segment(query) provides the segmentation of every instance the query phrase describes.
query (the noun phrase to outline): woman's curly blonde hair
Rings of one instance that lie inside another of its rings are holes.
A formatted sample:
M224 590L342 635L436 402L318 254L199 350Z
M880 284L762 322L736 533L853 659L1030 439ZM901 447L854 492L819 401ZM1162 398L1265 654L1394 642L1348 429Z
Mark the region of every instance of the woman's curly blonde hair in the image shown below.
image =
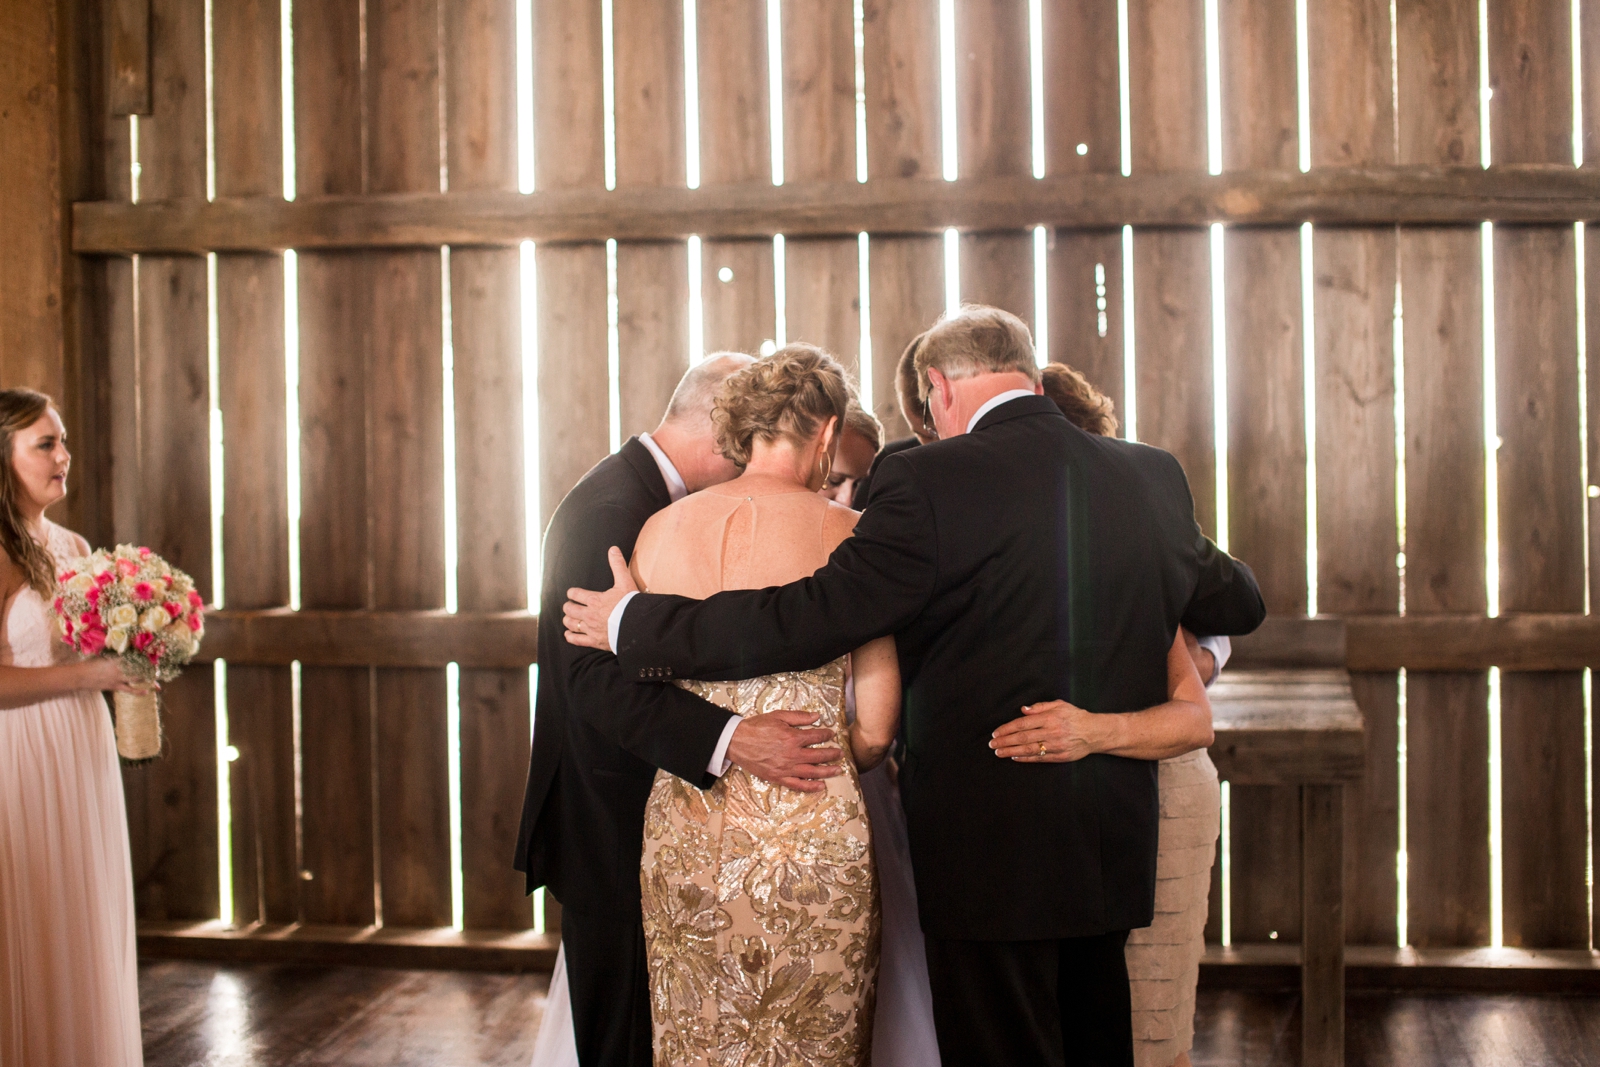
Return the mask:
M729 376L723 383L711 412L718 451L740 467L748 465L754 440L772 441L785 437L799 445L814 434L830 417L845 422L851 389L843 366L824 350L810 344L796 343L784 347Z

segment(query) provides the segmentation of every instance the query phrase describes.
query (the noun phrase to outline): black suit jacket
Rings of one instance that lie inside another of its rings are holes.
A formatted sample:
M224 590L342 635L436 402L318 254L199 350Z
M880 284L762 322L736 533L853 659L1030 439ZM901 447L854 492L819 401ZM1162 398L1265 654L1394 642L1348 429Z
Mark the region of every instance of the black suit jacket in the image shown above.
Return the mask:
M1156 763L1095 754L1075 763L1031 765L1000 760L986 747L993 731L1031 703L1063 697L1093 712L1132 712L1167 700L1166 656L1180 622L1203 634L1241 634L1259 626L1265 610L1252 574L1200 534L1184 472L1172 455L1151 447L1083 433L1043 396L1015 399L990 411L972 433L886 457L857 530L813 577L779 588L718 594L704 602L644 595L630 603L619 634L620 661L630 676L729 679L815 666L887 632L896 635L904 684L907 755L900 777L924 930L937 938L1019 940L1083 936L1149 925L1153 908L1158 809Z
M710 785L707 767L730 713L674 686L640 684L625 676L612 655L569 645L564 639L562 608L568 587L607 588L613 583L605 555L613 544L631 557L639 531L651 515L670 504L670 496L652 455L635 437L585 475L558 507L546 531L539 627L539 664L533 744L515 867L526 873L528 891L547 885L565 908L614 915L640 912L639 878L645 806L658 766L698 785Z
M917 445L920 441L914 435L889 442L882 447L875 456L866 475L856 483L851 506L858 511L864 511L870 501L872 482L880 466L886 457Z

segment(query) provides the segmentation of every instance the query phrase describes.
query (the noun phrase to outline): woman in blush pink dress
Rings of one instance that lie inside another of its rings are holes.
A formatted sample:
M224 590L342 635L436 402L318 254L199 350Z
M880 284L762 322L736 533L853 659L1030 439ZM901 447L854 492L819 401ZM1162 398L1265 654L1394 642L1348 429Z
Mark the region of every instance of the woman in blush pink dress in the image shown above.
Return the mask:
M0 632L0 1067L135 1067L143 1063L136 980L133 894L122 783L110 716L101 692L107 690L133 691L118 662L107 658L81 659L61 641L49 606L59 562L89 552L84 539L44 518L45 510L64 496L70 460L61 419L48 397L30 390L0 390L0 595L4 596Z

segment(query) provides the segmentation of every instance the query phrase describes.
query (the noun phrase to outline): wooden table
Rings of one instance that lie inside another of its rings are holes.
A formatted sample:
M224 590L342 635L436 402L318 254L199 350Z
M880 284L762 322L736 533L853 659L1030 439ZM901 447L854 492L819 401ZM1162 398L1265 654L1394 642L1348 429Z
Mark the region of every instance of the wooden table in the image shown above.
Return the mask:
M1210 752L1221 779L1244 785L1294 785L1300 789L1302 848L1302 1064L1306 1067L1333 1067L1344 1064L1343 792L1345 784L1363 776L1363 718L1352 696L1348 671L1340 669L1231 670L1226 670L1211 691L1216 739Z

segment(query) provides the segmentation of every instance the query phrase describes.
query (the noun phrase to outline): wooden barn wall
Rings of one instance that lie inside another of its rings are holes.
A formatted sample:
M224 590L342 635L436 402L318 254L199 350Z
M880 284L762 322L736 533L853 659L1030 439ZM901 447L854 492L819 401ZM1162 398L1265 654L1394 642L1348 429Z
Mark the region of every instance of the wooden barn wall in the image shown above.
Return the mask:
M904 432L892 385L899 352L955 298L1005 306L1031 323L1048 358L1077 365L1116 401L1125 432L1174 452L1187 469L1201 526L1253 565L1274 616L1587 615L1597 579L1600 238L1581 219L1486 226L1470 211L1425 225L1363 218L1336 224L1177 225L1102 217L1092 226L875 232L866 224L792 237L748 230L418 247L375 235L297 252L248 235L217 252L153 241L125 256L71 257L47 239L31 252L95 313L37 314L45 293L0 290L0 330L38 329L22 357L5 331L7 381L35 379L117 415L83 430L108 488L75 513L98 537L146 542L192 573L239 628L294 615L330 634L324 651L300 641L297 662L245 641L225 667L197 666L167 691L169 756L126 775L141 917L518 930L540 922L509 868L530 736L529 675L528 562L561 495L622 440L655 424L678 377L697 355L802 340L825 345L859 376L891 438ZM1600 4L1537 0L1460 3L1257 0L947 0L955 37L944 68L940 0L387 0L251 1L149 0L148 114L106 119L96 32L68 14L72 84L101 102L89 135L61 126L66 165L49 202L372 201L442 194L430 222L449 226L452 197L851 184L898 189L1003 180L1272 174L1307 182L1354 168L1600 167ZM1355 944L1590 946L1589 708L1584 671L1499 670L1492 658L1469 669L1358 672L1352 681L1367 722L1366 778L1346 796L1346 930ZM1231 787L1207 936L1242 943L1299 938L1300 820L1293 789ZM401 617L462 654L454 660L386 648L378 620Z

